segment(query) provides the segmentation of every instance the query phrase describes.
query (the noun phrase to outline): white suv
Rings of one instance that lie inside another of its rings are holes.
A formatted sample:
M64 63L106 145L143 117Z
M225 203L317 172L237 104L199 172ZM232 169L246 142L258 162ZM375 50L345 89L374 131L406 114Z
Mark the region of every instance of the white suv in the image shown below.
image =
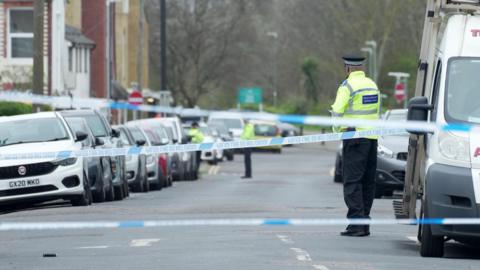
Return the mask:
M58 158L26 159L13 159L11 155L9 159L0 159L0 204L9 204L19 201L44 201L52 199L63 199L70 200L74 206L87 205L91 203L91 193L83 158L61 158L61 155L57 155ZM79 142L87 138L87 134L82 132L72 133L65 121L58 113L52 112L40 113L0 118L0 154L7 155L41 152L71 151L80 150L82 146Z

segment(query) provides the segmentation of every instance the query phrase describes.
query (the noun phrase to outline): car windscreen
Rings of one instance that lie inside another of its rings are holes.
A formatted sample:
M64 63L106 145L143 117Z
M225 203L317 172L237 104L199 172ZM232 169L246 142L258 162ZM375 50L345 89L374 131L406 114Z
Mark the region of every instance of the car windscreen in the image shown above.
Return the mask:
M477 78L480 67L480 58L454 58L449 61L449 65L447 73L445 107L445 115L448 122L465 122L477 124L480 124L480 82Z
M125 133L127 132L123 129L119 129L120 135L120 139L123 144L123 145L128 146L132 145L132 144L129 139L127 134Z
M256 124L254 125L255 129L255 135L260 136L276 136L277 134L277 129L275 126L266 124Z
M242 122L240 119L230 119L214 118L209 121L209 123L218 123L223 124L229 129L243 129Z
M42 142L68 140L70 137L65 127L59 119L54 117L49 118L31 119L4 122L0 123L0 147L16 144Z
M209 126L216 129L222 136L229 136L229 132L227 127L225 125L218 123L212 123L214 124L210 124Z
M86 121L92 132L95 137L106 137L108 136L108 132L104 124L100 118L96 115L85 115L87 116L82 116Z
M129 130L132 136L135 141L146 141L146 139L143 133L137 128L129 128Z

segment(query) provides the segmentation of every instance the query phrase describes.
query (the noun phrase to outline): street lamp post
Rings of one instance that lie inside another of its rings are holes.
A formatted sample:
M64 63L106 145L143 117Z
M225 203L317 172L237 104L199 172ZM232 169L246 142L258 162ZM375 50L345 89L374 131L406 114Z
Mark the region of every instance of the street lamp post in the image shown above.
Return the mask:
M274 54L275 60L273 61L274 65L274 85L273 98L273 102L275 107L277 106L278 86L278 33L273 31L267 33L267 36L272 37L274 40Z
M372 51L373 72L373 78L375 82L378 82L379 73L378 66L379 68L378 61L378 55L377 51L378 45L376 41L372 40L368 41L366 41L365 44L370 47L371 47Z
M366 52L368 55L368 72L370 77L374 78L374 74L375 76L373 69L374 68L373 65L373 49L369 47L365 47L360 49L362 52Z

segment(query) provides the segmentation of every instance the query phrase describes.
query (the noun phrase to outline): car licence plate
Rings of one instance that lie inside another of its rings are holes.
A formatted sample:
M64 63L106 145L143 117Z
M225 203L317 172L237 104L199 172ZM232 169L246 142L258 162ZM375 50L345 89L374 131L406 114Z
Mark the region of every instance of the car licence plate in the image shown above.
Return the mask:
M27 187L36 186L40 185L40 180L38 179L29 179L31 180L26 180L10 181L9 183L9 187L12 189Z

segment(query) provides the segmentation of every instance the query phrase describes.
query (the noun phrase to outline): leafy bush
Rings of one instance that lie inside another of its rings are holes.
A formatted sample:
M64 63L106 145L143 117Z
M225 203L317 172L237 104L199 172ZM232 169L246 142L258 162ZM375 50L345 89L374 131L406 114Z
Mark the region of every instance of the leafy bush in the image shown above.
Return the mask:
M32 113L32 105L23 103L11 102L0 102L0 116L9 116Z

